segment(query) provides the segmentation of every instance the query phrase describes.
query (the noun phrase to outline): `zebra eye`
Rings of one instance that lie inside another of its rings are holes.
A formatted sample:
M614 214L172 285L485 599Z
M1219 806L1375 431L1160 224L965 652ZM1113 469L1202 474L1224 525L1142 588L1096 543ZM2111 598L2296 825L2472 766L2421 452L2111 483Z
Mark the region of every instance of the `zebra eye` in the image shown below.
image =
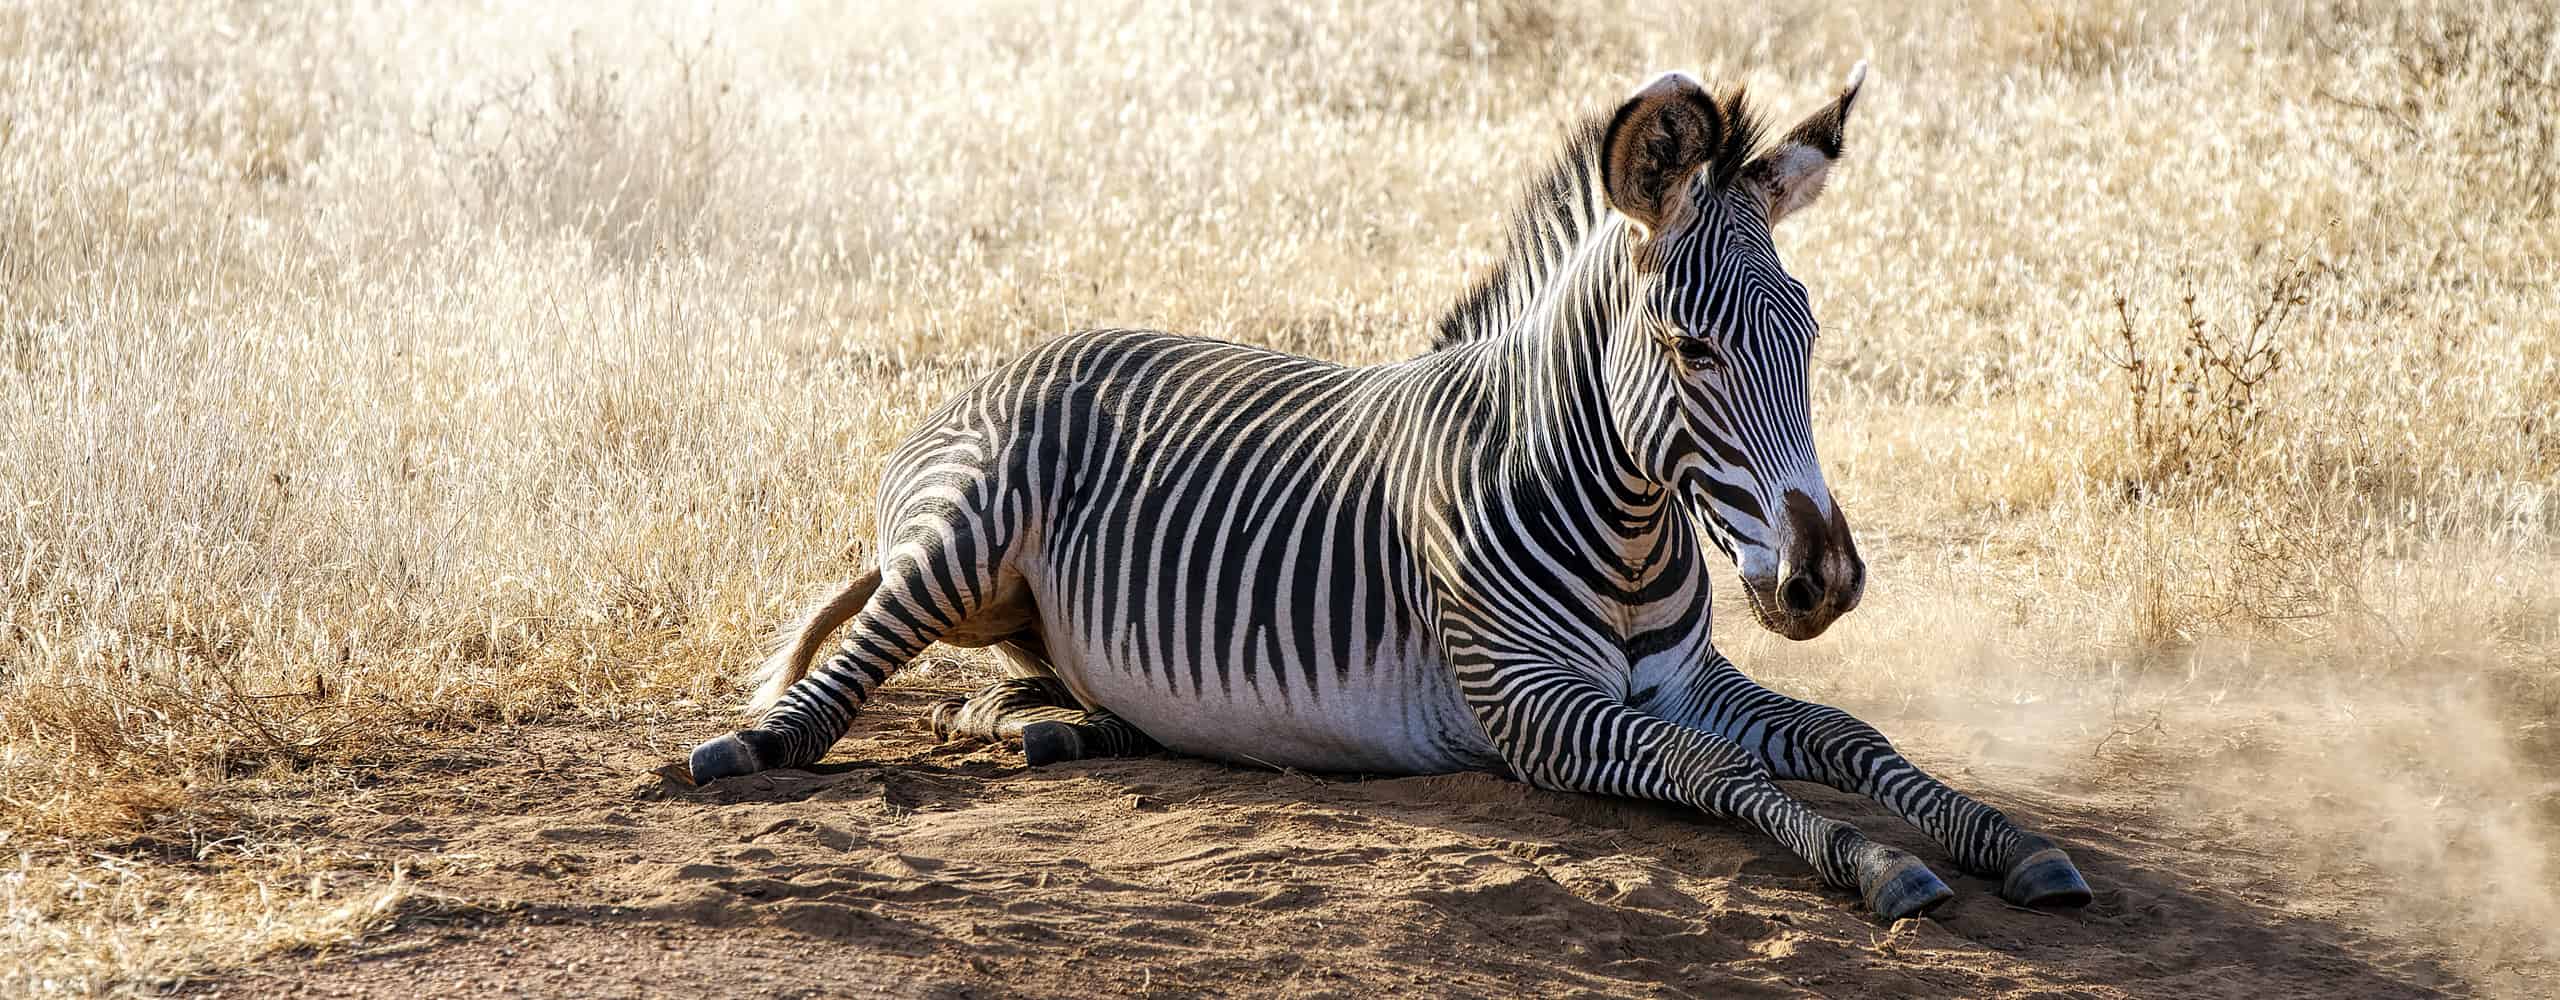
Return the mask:
M1684 336L1675 339L1674 348L1685 366L1694 371L1717 370L1722 368L1721 359L1713 347L1701 338Z

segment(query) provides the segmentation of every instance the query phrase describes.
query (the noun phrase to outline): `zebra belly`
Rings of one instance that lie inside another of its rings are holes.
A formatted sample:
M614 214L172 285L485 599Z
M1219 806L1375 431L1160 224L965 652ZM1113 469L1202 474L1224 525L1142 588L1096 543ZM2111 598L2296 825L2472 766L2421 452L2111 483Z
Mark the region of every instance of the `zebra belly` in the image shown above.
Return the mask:
M1457 689L1455 678L1425 643L1411 638L1391 644L1347 670L1323 662L1307 669L1318 651L1281 648L1267 641L1250 645L1244 657L1217 664L1166 652L1180 645L1178 632L1139 622L1081 632L1059 611L1079 596L1044 586L1037 568L1025 567L1041 595L1043 635L1052 669L1086 703L1118 715L1173 751L1239 763L1313 771L1420 774L1502 769L1502 763Z

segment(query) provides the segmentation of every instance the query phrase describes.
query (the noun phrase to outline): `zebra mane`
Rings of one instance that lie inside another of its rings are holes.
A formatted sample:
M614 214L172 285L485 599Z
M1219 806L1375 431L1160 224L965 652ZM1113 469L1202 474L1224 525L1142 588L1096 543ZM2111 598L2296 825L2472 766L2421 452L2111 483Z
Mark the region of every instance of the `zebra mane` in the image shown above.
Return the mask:
M1611 113L1604 112L1586 117L1567 129L1563 149L1531 184L1508 218L1504 258L1475 280L1469 291L1440 318L1431 351L1501 334L1516 322L1589 234L1608 216L1600 162ZM1724 143L1705 171L1713 190L1722 190L1738 176L1758 146L1761 128L1741 89L1736 87L1717 100L1726 122Z

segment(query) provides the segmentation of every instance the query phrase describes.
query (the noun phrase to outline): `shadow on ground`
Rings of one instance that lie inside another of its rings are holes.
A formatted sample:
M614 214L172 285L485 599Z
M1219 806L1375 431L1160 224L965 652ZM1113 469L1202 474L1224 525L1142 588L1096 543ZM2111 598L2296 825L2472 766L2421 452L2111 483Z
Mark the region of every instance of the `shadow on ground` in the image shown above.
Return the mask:
M1163 756L1028 770L1012 750L933 743L912 721L942 691L892 688L826 766L689 788L652 773L718 720L677 732L538 727L475 766L426 771L372 790L362 804L311 805L310 834L413 860L417 888L396 926L347 949L289 956L182 987L202 995L375 997L428 995L983 996L1042 994L1762 996L2430 996L2469 990L2428 951L2360 930L2351 907L2283 897L2249 873L2267 859L2252 846L2146 835L2156 824L2107 797L1958 769L1949 778L2067 843L2098 893L2085 911L2048 914L2011 907L1876 804L1823 789L1798 787L1816 807L1929 859L1960 895L1932 918L1884 925L1777 845L1743 829L1652 804L1548 793L1477 775L1374 780L1314 778ZM1904 742L1926 764L1933 746Z

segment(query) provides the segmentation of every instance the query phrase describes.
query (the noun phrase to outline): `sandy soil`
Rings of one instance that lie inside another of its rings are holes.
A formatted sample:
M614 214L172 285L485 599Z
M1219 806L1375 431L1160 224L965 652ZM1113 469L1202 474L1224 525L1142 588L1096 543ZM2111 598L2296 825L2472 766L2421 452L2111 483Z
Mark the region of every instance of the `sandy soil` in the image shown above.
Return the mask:
M819 772L778 772L692 789L654 774L708 727L522 728L501 745L397 773L348 802L308 806L308 836L414 862L420 874L395 928L346 951L296 955L178 987L188 994L233 997L619 996L1389 995L2158 997L2419 996L2471 989L2424 947L2364 930L2352 893L2310 899L2271 880L2275 845L2152 830L2164 794L2135 776L2074 773L2089 764L2002 750L1969 729L1923 720L1878 720L1915 758L2068 844L2098 893L2086 911L2055 914L2013 909L1874 804L1819 788L1800 789L1817 807L1930 859L1961 895L1935 917L1886 926L1774 844L1738 828L1647 804L1547 793L1483 776L1363 780L1253 771L1172 756L1027 769L1012 749L934 743L914 721L942 689L893 686Z

